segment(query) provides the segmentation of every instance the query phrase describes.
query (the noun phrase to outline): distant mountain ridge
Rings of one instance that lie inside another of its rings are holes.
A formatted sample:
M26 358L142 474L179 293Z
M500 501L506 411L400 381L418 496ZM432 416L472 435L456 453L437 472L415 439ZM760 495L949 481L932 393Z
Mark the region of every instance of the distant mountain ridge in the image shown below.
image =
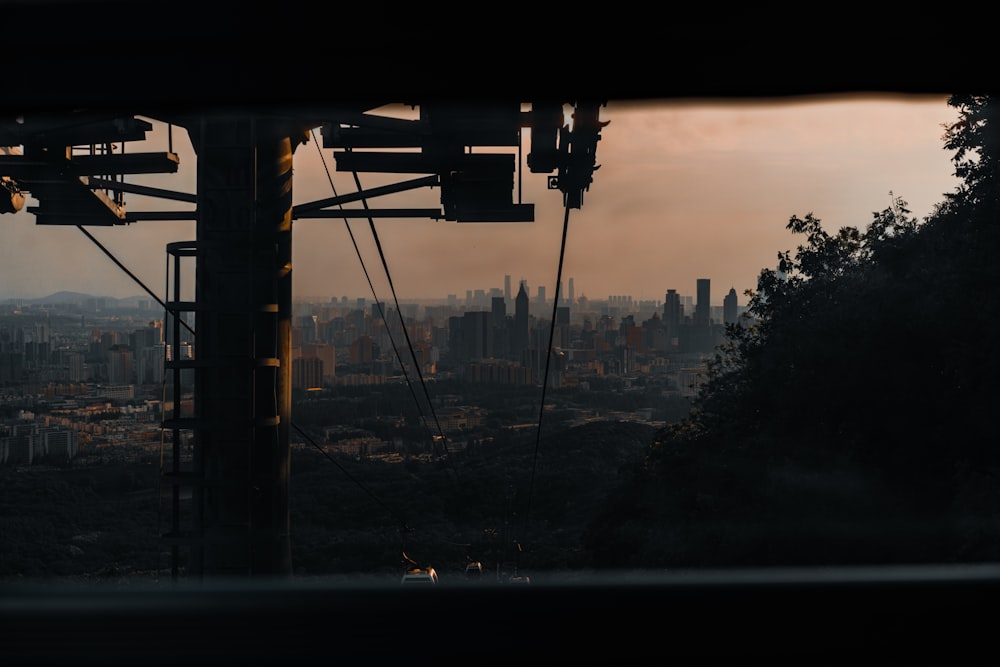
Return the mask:
M147 295L137 295L129 297L121 298L106 296L99 296L71 291L63 290L41 297L28 298L26 297L8 297L3 299L2 302L9 302L16 301L27 304L39 305L67 303L76 304L84 303L90 300L98 299L102 299L114 304L118 304L124 302L134 302L138 300L148 300L151 298Z

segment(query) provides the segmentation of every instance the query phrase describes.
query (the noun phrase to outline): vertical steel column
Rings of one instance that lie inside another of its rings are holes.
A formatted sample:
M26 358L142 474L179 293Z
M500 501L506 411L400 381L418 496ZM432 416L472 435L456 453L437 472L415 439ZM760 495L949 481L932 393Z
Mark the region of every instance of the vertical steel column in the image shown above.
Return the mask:
M286 575L291 573L288 491L290 460L289 456L291 336L291 256L292 144L288 130L276 121L243 116L203 117L190 131L198 158L198 193L196 287L195 469L202 479L195 489L196 531L200 538L200 558L191 559L201 577Z
M192 471L193 457L188 450L192 433L198 422L183 407L184 394L196 365L196 359L185 358L181 344L194 341L186 315L196 310L196 302L181 300L182 259L197 257L196 243L192 242L174 242L167 245L168 256L165 325L169 333L171 355L164 361L165 371L171 371L169 404L170 416L163 421L162 427L172 431L172 448L171 467L164 475L170 482L172 519L170 529L164 536L171 548L171 574L174 581L180 578L180 546L188 547L189 556L185 572L200 572L202 538L199 531L194 530L192 509L188 506L186 519L184 510L185 503L181 493L201 484L202 477Z

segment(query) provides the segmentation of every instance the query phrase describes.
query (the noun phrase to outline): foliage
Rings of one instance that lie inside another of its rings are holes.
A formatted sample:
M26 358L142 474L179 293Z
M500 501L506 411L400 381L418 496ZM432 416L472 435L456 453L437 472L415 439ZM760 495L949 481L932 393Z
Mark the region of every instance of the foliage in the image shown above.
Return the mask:
M959 120L946 129L944 140L963 183L924 220L917 221L897 195L863 227L843 227L831 233L813 213L789 218L787 229L802 240L794 251L778 252L776 268L761 271L744 320L727 328L727 343L718 348L689 418L660 431L644 464L616 493L605 514L592 525L587 542L601 566L740 565L942 561L997 557L1000 537L989 517L1000 511L1000 498L984 490L1000 469L992 415L998 402L999 357L993 342L1000 313L993 290L1000 276L995 256L999 245L997 218L998 107L988 97L954 96L949 103L959 109Z

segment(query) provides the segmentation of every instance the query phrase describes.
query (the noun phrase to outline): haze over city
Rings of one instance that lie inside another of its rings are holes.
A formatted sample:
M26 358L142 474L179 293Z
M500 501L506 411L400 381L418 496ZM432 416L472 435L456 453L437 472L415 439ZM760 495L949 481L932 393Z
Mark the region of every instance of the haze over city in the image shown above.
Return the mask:
M843 226L864 226L897 195L907 202L913 216L923 219L958 183L942 138L943 126L956 118L945 97L855 97L757 101L673 101L634 103L612 101L601 112L605 126L597 152L598 171L580 209L570 210L562 283L574 278L576 295L600 300L614 294L661 301L667 288L691 296L698 278L710 278L714 306L734 287L742 305L762 268L774 268L778 251L795 248L799 241L784 228L790 216L814 213L830 231ZM547 190L545 175L527 173L515 182L514 199L535 204L534 223L459 223L418 219L375 219L375 225L399 299L442 299L453 293L463 300L467 290L503 288L505 274L527 282L533 297L539 285L554 293L564 212L559 191ZM0 298L37 298L62 290L122 298L142 294L136 283L73 226L38 226L27 208L36 204L30 197L24 211L0 217ZM392 297L367 220L354 218L349 224L364 260L363 269L342 219L298 219L293 224L294 298L372 297L365 268L381 301ZM115 228L89 228L90 232L145 284L159 294L165 282L166 243L194 239L194 222L142 222ZM293 196L296 204L356 191L351 173L335 172L330 150L317 151L323 141L317 129L311 140L295 150ZM172 148L181 158L177 174L132 177L137 184L195 193L196 159L184 131L174 127ZM382 197L370 203L373 208L440 206L437 188ZM180 210L185 205L128 195L125 202L131 210ZM166 126L156 121L149 151L167 147ZM361 185L368 189L387 181L361 173Z

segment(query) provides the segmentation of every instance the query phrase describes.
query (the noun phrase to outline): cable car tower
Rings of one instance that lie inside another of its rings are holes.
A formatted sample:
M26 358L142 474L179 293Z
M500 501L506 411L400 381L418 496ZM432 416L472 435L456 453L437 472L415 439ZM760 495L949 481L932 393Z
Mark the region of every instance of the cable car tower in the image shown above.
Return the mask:
M164 368L173 375L173 398L166 401L162 428L172 434L172 469L166 473L172 492L172 525L164 537L172 547L175 578L182 549L187 549L186 575L200 577L290 576L291 570L289 501L292 331L292 232L294 218L413 217L456 222L533 222L535 205L513 201L517 155L513 152L476 152L474 148L519 148L523 129L530 129L529 172L548 175L548 188L560 191L566 208L579 208L592 181L601 127L599 101L560 100L503 104L480 104L404 101L420 114L409 120L379 114L386 104L361 104L311 113L164 113L143 109L0 118L0 213L23 211L29 193L38 205L26 207L40 225L115 226L150 220L196 220L196 239L167 244L168 265L194 258L194 301L181 301L180 273L175 267L172 294L163 301L172 324L171 355ZM315 128L322 127L323 148L332 149L337 171L415 175L387 186L293 206L293 154ZM198 159L195 194L146 187L126 180L135 175L173 173L181 166L176 152L126 152L125 146L144 141L153 127L148 118L185 129ZM369 209L366 201L388 194L427 187L440 189L440 209ZM124 197L131 193L195 205L195 210L127 211ZM193 408L182 410L181 373L193 373ZM177 354L187 327L193 335L192 359ZM186 468L181 462L181 444L188 437L193 444L193 460ZM182 489L191 491L191 509L182 512Z

